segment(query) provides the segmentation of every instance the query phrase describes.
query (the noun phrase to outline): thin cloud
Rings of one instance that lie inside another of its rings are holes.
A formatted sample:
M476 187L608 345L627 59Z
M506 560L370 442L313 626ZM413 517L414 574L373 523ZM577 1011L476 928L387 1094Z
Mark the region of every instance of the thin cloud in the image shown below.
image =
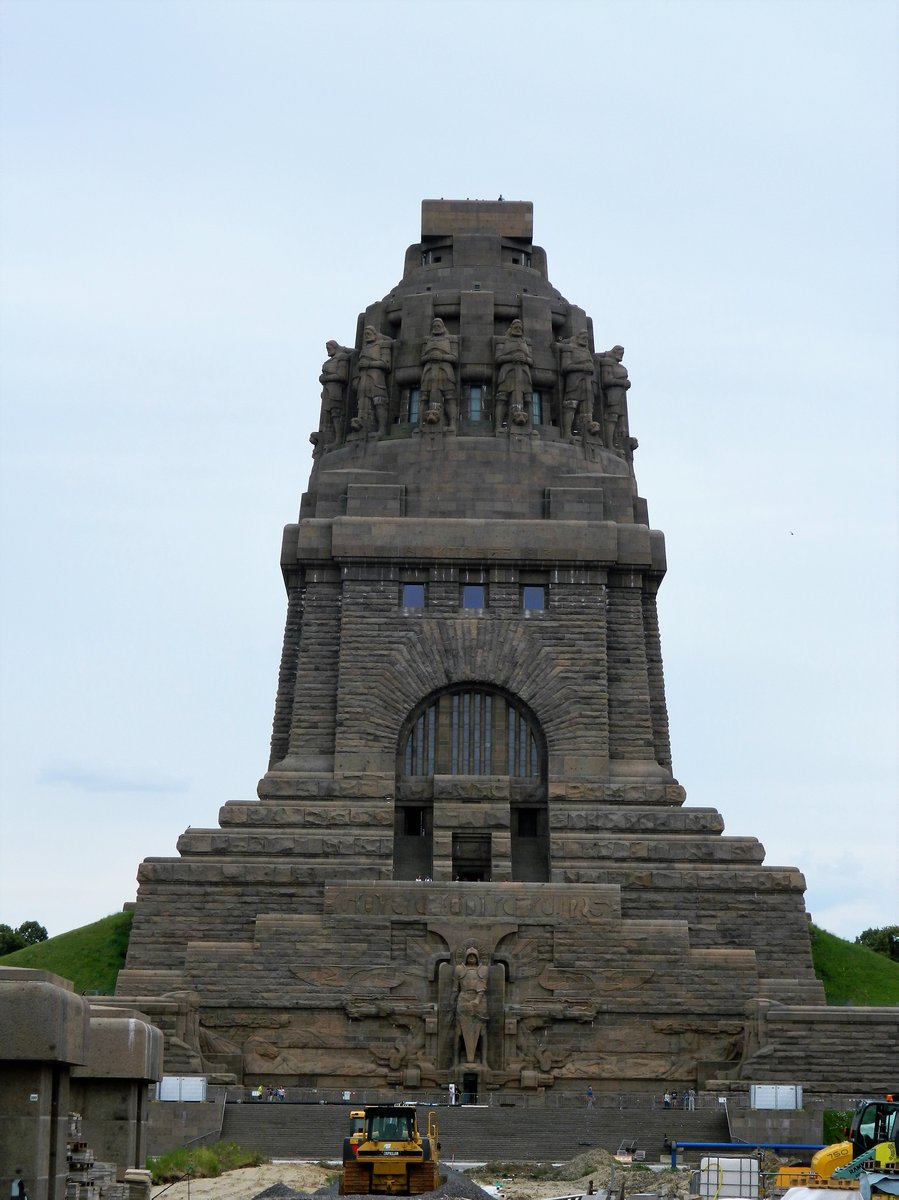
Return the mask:
M186 782L148 773L140 776L129 776L110 771L64 764L45 768L37 777L37 783L90 793L179 793L187 790Z

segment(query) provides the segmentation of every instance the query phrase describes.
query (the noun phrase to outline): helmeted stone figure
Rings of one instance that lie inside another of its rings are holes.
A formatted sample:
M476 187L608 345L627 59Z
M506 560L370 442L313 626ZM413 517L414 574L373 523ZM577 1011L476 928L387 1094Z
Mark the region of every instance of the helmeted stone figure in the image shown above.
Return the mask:
M321 431L327 435L327 444L337 444L343 440L346 397L346 387L349 375L349 365L351 350L330 339L326 344L328 356L322 365L319 381L322 385L321 401L322 399Z
M364 330L363 343L357 362L356 377L357 414L351 423L354 430L368 430L374 425L379 435L386 435L388 422L388 391L387 376L391 368L391 355L392 339L381 334L371 325L367 325Z
M599 425L594 419L593 413L595 394L594 378L595 370L594 358L589 347L589 335L585 329L560 344L560 367L564 383L562 407L562 432L564 437L571 437L575 423L580 436L599 433Z
M455 968L455 977L458 990L455 1007L457 1028L461 1035L467 1063L475 1063L480 1042L482 1054L485 1054L486 1025L488 1018L488 1006L487 991L489 967L480 962L480 955L476 948L470 947L466 950L464 962Z
M523 324L518 318L511 323L505 336L497 342L495 360L497 369L495 413L494 419L496 433L500 432L507 417L513 425L524 426L529 423L528 406L532 392L532 376L533 356L530 342L524 337Z
M603 440L607 449L625 456L630 452L627 413L626 392L631 387L627 370L622 363L624 347L617 345L599 356L600 368L600 380L603 398Z
M436 317L432 323L430 336L425 341L421 357L423 368L421 380L421 424L440 425L446 417L448 431L455 432L458 418L457 394L455 373L458 356L453 347L452 340L442 319Z

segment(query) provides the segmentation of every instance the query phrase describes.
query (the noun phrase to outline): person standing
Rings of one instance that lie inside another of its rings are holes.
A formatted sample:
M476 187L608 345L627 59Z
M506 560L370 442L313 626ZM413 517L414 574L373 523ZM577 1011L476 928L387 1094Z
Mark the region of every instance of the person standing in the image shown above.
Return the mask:
M594 1092L592 1085L588 1085L585 1095L587 1108L593 1108L594 1104Z
M28 1200L27 1193L21 1167L16 1167L14 1175L11 1182L10 1196L10 1200Z

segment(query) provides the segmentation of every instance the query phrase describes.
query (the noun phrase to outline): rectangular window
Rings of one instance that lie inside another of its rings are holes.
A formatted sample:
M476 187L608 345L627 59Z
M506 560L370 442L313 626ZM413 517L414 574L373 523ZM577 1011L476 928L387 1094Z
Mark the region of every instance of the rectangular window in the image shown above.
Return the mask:
M420 397L421 393L419 388L412 388L409 393L409 422L414 424L419 422L420 416Z
M402 606L406 608L421 609L425 607L425 585L420 583L406 583L402 585Z
M539 391L533 391L531 395L531 419L532 425L538 425L543 423L542 402L542 393Z
M522 589L522 608L525 610L543 610L546 606L546 596L545 587L541 585L525 585Z
M486 589L484 585L478 584L467 584L462 586L462 609L484 609L486 606Z
M481 385L472 385L469 390L469 419L472 421L480 421L482 418L482 411L483 389Z

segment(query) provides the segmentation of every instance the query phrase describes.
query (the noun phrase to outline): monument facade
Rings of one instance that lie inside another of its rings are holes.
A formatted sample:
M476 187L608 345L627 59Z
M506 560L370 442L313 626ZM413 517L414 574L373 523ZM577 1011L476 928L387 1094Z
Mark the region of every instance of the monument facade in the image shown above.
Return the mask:
M717 810L688 807L672 768L656 599L666 568L664 541L636 488L628 407L631 383L607 313L597 343L591 318L551 286L528 203L424 201L420 242L408 248L401 282L359 314L352 346L329 339L321 375L321 419L298 523L287 526L281 547L287 614L269 763L255 801L225 804L216 829L189 829L178 841L179 857L144 861L129 953L117 989L167 1030L166 1073L188 1070L314 1087L459 1088L464 1091L654 1087L660 1079L696 1086L711 1078L750 1077L760 1049L756 1005L821 1007L824 994L813 972L800 871L768 864L755 838L726 836Z

